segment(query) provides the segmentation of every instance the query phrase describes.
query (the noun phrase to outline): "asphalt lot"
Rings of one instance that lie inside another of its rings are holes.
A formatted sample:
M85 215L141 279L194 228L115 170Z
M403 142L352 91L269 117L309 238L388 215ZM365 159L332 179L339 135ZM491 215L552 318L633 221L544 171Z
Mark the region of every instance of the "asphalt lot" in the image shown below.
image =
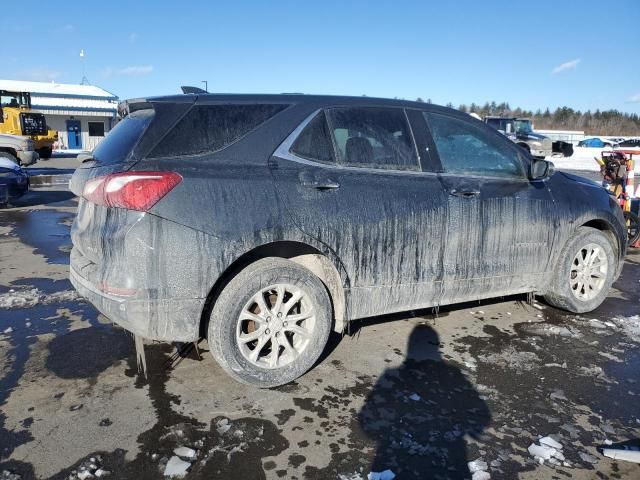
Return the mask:
M12 208L0 212L0 478L90 478L106 470L115 478L162 478L167 461L181 445L195 450L186 478L329 478L360 479L372 471L392 470L400 478L471 478L468 462L496 478L538 479L543 478L640 478L640 465L605 458L596 447L640 439L640 317L640 263L640 250L629 254L622 276L604 305L592 314L577 316L519 297L444 308L437 313L423 311L358 321L351 336L334 337L318 365L295 383L271 390L258 390L234 382L215 364L203 339L197 352L184 346L147 345L148 379L138 375L132 338L76 296L68 280L69 229L76 204L72 194L59 187L31 192ZM557 457L541 465L527 449L545 435L561 443L564 462Z

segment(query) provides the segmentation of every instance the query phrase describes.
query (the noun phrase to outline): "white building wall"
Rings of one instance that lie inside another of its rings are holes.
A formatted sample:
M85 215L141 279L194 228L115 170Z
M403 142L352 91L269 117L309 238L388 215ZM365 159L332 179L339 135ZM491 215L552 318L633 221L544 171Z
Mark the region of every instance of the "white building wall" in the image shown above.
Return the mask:
M65 115L48 113L43 111L45 115L48 126L52 129L58 131L59 143L58 149L67 149L69 144L67 136L67 120L79 120L81 127L81 134L82 150L92 151L97 145L104 137L89 137L89 122L102 122L104 125L105 136L109 130L115 126L115 119L110 116L84 115Z
M548 137L554 141L563 141L577 145L577 143L585 138L584 131L555 130L544 130L534 129L535 132Z

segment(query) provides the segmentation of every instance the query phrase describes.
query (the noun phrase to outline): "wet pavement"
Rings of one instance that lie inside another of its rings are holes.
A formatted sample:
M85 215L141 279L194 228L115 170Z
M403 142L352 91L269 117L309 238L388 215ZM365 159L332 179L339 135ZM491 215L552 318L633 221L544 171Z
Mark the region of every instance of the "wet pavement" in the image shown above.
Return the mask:
M110 479L160 478L177 447L189 447L187 479L280 478L362 479L371 471L391 470L400 478L472 478L490 478L548 478L640 478L640 465L605 458L597 447L640 439L640 251L630 253L622 275L604 306L587 315L571 315L522 296L444 308L358 321L351 336L334 336L317 366L293 384L269 390L258 390L233 382L214 362L203 339L198 351L188 345L151 344L146 347L149 378L138 375L132 338L76 296L68 280L69 229L76 201L63 189L31 192L14 208L0 212L0 478L93 478L110 471ZM547 435L562 445L555 456L541 464L527 449Z

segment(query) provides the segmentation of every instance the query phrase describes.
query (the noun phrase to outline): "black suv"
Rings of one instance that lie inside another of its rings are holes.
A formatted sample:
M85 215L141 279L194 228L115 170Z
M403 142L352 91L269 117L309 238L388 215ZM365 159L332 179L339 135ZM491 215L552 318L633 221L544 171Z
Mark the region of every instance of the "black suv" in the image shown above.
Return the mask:
M372 98L295 95L185 95L134 100L124 104L124 118L73 175L70 187L81 198L72 231L71 280L78 291L110 319L141 338L169 341L194 341L207 336L211 352L223 368L237 380L264 388L279 385L301 376L319 358L331 331L343 332L351 319L525 292L541 293L551 304L575 312L587 312L600 305L621 269L626 236L621 209L604 189L580 177L555 172L551 163L533 158L496 131L462 112L429 104Z

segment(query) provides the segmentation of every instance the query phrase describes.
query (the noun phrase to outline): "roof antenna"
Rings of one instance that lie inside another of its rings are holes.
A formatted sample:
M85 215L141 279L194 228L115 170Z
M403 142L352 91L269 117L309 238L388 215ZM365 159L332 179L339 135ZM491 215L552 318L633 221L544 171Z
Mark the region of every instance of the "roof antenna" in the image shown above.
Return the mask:
M79 55L81 60L82 68L82 76L81 85L90 85L90 83L87 78L85 72L85 53L84 49L81 49Z

